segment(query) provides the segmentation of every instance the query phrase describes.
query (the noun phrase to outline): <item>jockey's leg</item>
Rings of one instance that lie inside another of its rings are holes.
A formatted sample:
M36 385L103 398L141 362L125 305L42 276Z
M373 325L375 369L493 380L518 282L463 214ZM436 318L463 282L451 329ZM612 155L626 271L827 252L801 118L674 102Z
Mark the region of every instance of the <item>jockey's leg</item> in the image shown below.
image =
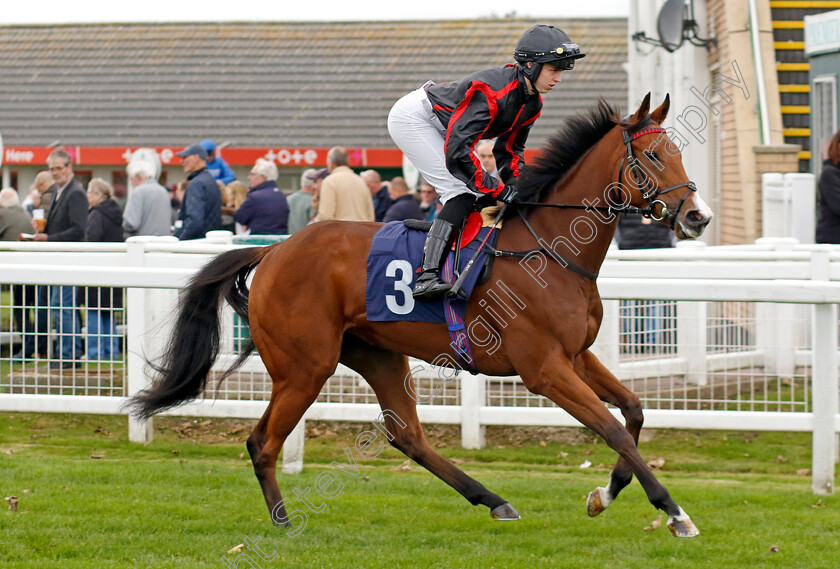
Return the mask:
M455 195L447 201L433 223L430 229L424 245L421 272L415 284L413 298L420 300L431 300L443 297L448 292L452 285L442 280L440 273L452 244L466 217L476 200L476 196L470 192Z
M442 297L451 287L440 279L439 272L451 244L475 201L476 197L464 182L454 177L446 166L445 146L446 130L432 112L424 89L420 88L402 97L390 110L388 120L388 129L392 138L408 160L419 170L425 180L435 188L444 206L433 224L426 241L421 272L414 289L414 299L429 300Z

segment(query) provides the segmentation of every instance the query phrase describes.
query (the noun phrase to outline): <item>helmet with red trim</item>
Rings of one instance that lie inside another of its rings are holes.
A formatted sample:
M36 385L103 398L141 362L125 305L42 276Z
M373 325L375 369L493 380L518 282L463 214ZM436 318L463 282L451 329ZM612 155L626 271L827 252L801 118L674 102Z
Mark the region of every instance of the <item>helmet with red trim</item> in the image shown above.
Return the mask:
M544 63L548 63L562 70L570 70L574 68L575 61L585 56L580 50L579 45L573 42L565 32L553 26L547 25L536 25L523 33L517 43L514 53L514 58L520 65L524 73L531 83L535 83L542 69ZM527 61L535 63L529 69L526 65Z

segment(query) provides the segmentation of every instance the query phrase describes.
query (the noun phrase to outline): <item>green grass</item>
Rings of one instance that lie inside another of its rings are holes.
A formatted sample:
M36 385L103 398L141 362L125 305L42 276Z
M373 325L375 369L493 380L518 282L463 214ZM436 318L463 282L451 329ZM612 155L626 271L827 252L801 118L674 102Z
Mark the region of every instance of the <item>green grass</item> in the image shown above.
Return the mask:
M12 304L12 294L10 285L2 285L0 288L0 330L10 330L11 326L12 316L11 308Z
M0 568L169 568L226 567L219 558L237 559L225 551L251 538L274 559L255 558L260 568L507 568L511 567L688 568L835 568L840 548L840 498L823 497L819 508L808 478L795 472L810 465L810 437L804 434L658 431L641 444L644 457L665 457L659 476L701 529L700 538L675 540L666 529L643 531L658 516L635 481L603 515L589 520L583 507L586 493L605 482L615 454L583 429L488 429L488 448L470 452L457 447L457 431L450 427L430 427L433 442L468 473L510 501L524 517L518 522L494 523L484 507L472 507L455 492L414 463L407 472L398 468L406 458L391 448L372 460L358 460L360 475L354 478L328 467L332 461L345 461L344 450L367 425L309 425L326 433L307 441L305 472L279 478L286 497L293 497L292 489L314 488L317 475L332 471L345 485L321 513L309 513L307 527L293 540L284 529L272 526L242 443L250 422L155 418L156 440L148 447L128 443L124 417L4 413L0 415L0 493L19 497L19 509L13 512L0 502ZM594 463L591 469L578 468L585 459ZM291 509L303 507L293 499Z

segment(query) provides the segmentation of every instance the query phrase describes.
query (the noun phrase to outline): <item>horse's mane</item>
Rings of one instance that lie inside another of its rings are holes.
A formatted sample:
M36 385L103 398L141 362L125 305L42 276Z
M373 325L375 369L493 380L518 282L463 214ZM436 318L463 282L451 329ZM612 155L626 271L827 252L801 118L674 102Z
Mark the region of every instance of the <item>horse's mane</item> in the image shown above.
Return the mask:
M519 201L539 201L545 192L551 190L563 176L565 176L578 160L616 125L632 133L650 123L650 117L646 116L638 122L631 124L620 119L618 109L599 97L597 104L590 109L567 118L555 134L549 138L546 145L531 163L523 167L519 181L518 196Z

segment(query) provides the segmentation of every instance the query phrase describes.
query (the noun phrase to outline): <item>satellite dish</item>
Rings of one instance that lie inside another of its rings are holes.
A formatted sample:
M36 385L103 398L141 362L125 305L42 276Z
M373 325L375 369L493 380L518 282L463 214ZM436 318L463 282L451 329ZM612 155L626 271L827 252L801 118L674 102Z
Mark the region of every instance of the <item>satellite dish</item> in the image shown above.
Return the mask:
M698 23L694 17L693 0L667 0L660 11L657 21L658 40L647 36L644 31L635 32L630 38L634 41L665 48L667 52L673 52L680 48L686 39L692 45L704 47L710 52L712 46L716 46L718 41L714 38L704 39L698 36Z
M661 9L657 21L657 30L662 47L669 52L673 52L680 48L684 40L683 29L684 31L685 9L686 4L684 0L668 0Z

